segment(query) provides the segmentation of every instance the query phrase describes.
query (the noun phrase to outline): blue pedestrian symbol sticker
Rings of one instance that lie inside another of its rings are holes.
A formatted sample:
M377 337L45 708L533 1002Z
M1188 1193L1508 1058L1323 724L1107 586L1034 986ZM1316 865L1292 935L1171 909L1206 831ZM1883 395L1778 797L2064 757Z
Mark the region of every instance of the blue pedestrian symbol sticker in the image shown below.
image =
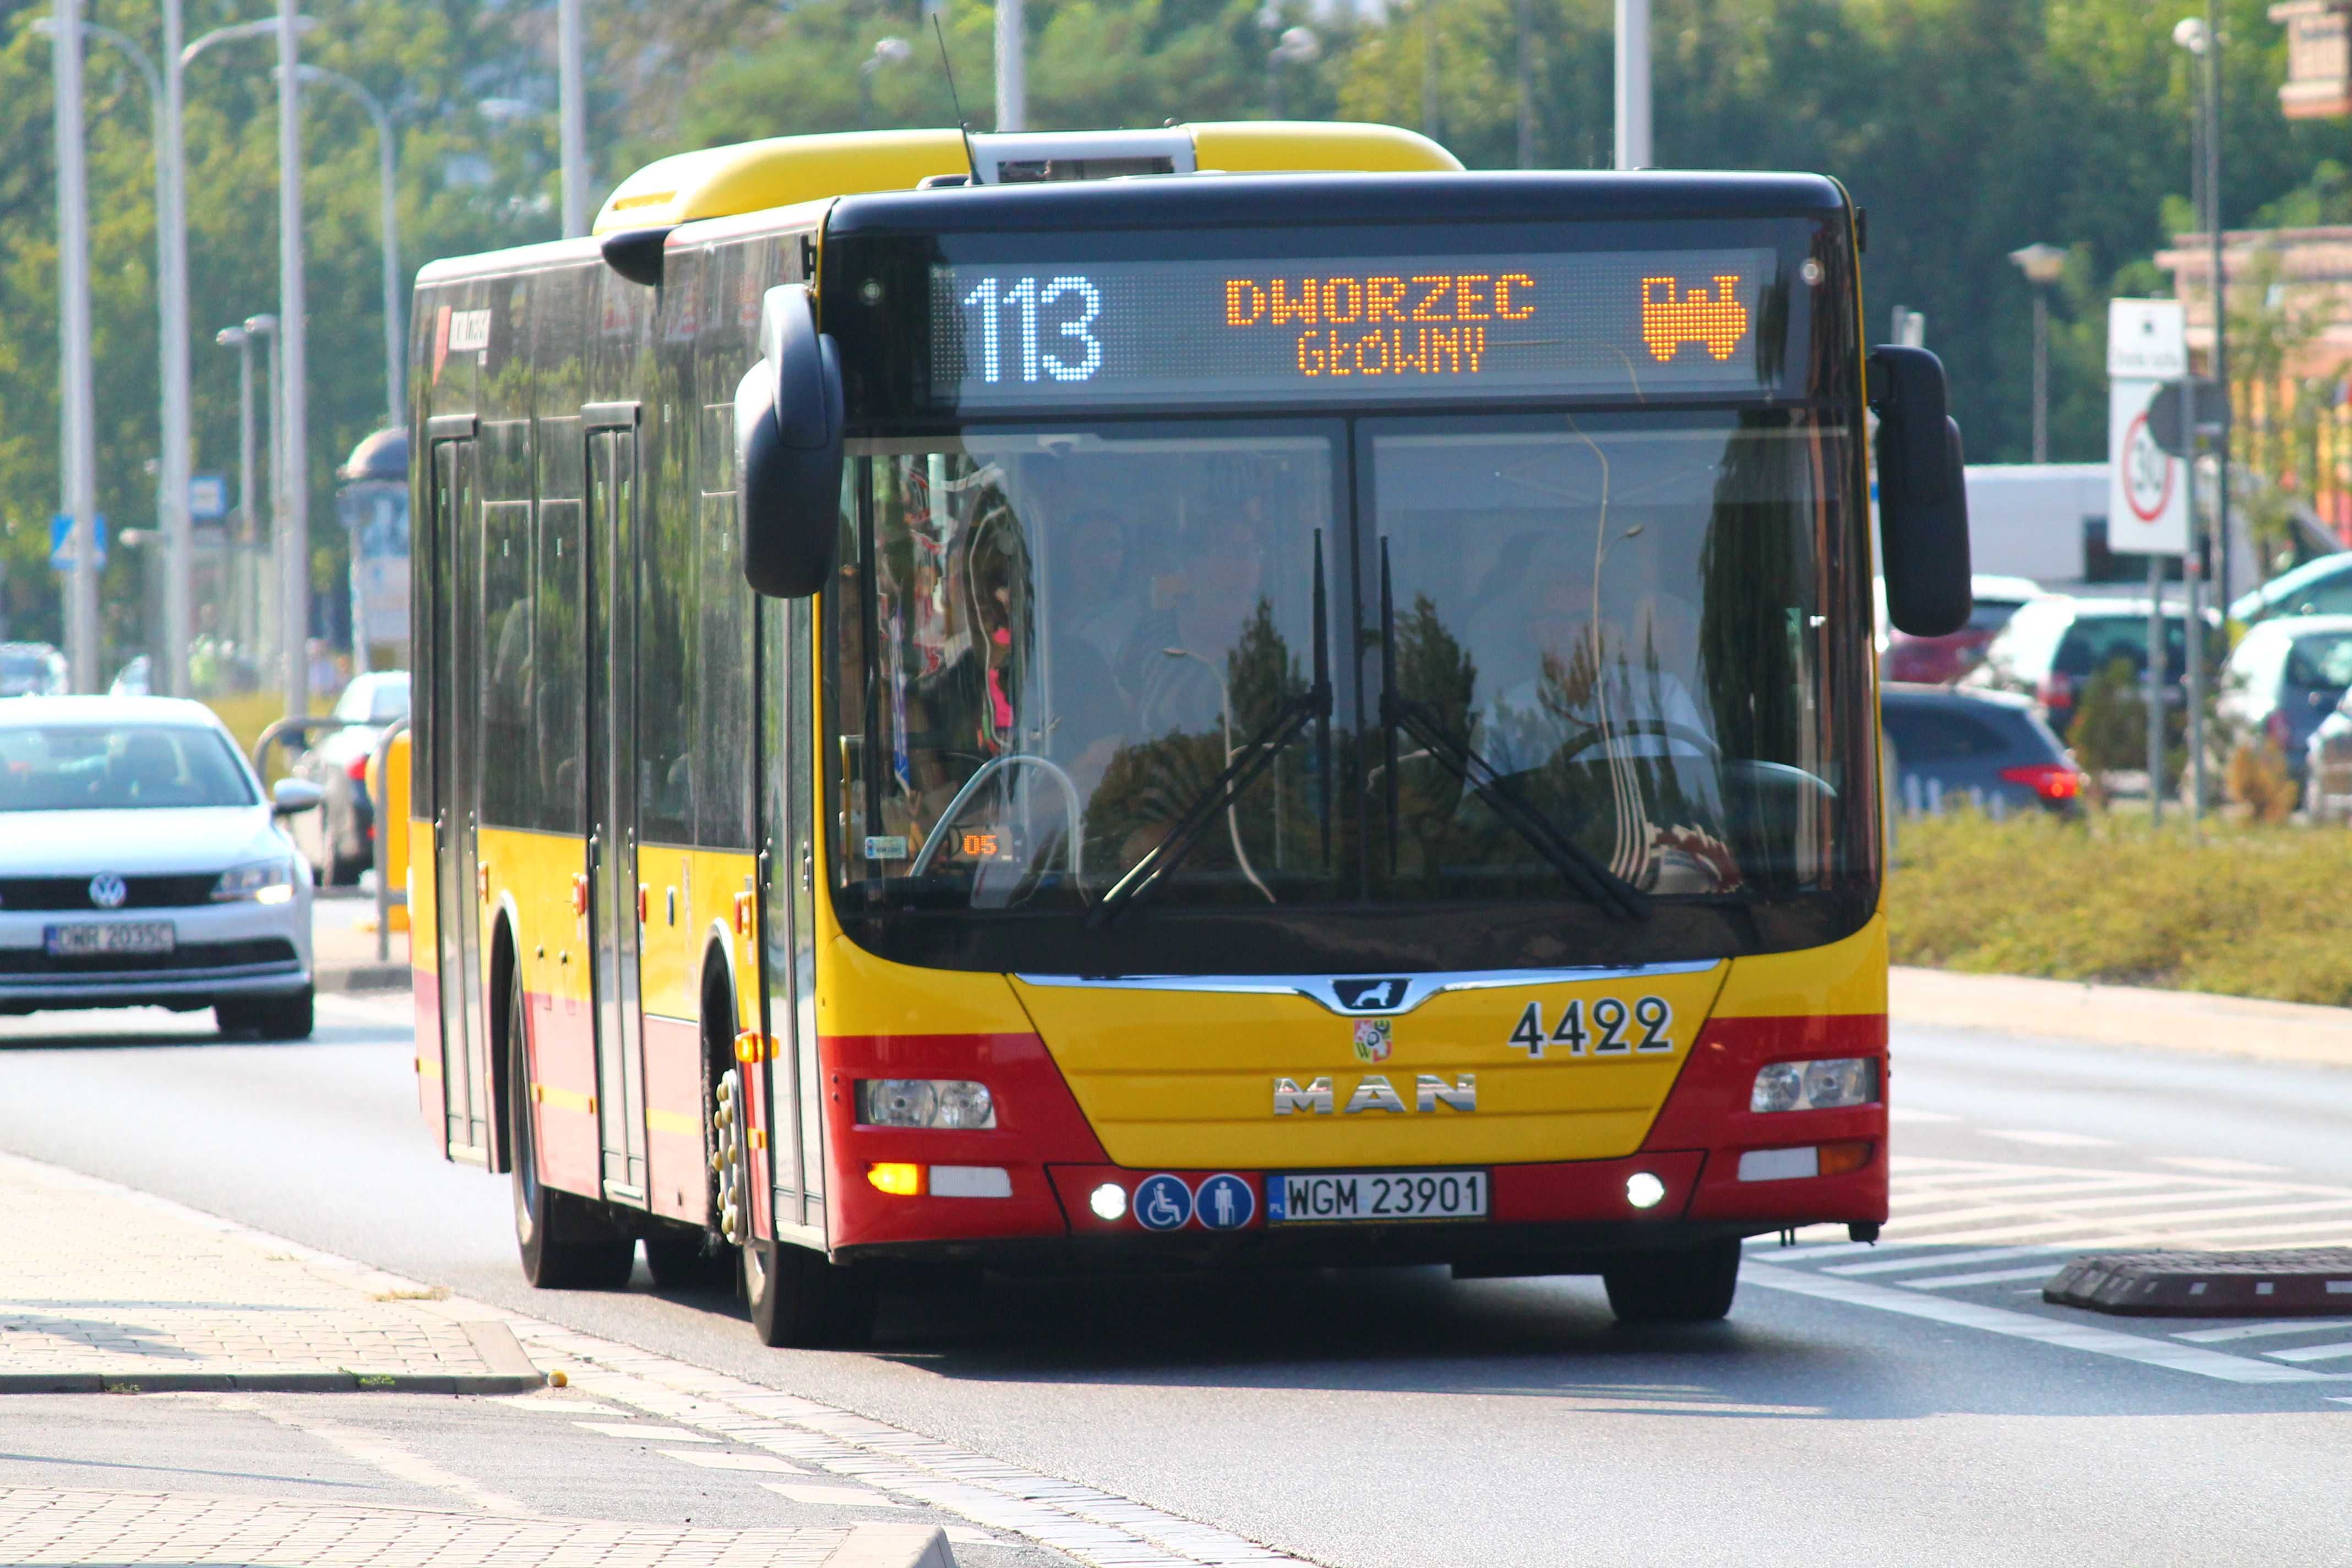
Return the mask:
M1246 1226L1255 1215L1255 1197L1247 1182L1233 1173L1219 1173L1209 1178L1200 1185L1195 1201L1202 1226L1213 1230L1234 1230Z
M1139 1222L1150 1231L1171 1231L1183 1226L1192 1215L1192 1194L1181 1178L1166 1173L1148 1177L1135 1191L1133 1210Z

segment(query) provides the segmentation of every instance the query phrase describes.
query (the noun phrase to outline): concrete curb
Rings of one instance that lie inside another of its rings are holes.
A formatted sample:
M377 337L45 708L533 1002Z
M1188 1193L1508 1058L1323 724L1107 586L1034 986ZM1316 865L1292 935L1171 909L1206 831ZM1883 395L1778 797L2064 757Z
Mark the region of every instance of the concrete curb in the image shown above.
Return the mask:
M2016 1037L2072 1039L2094 1043L2352 1068L2352 1009L2188 992L1895 966L1889 971L1889 1016L1896 1024L1984 1031Z
M543 1373L360 1374L346 1373L228 1373L143 1372L128 1375L89 1373L0 1373L0 1394L121 1393L128 1394L187 1393L338 1393L368 1392L448 1394L500 1394L533 1392L546 1385Z
M367 963L349 966L313 966L313 991L324 993L360 993L410 990L412 983L411 970L408 965Z
M942 1530L935 1526L861 1521L852 1527L850 1536L824 1558L823 1568L957 1568L950 1546Z

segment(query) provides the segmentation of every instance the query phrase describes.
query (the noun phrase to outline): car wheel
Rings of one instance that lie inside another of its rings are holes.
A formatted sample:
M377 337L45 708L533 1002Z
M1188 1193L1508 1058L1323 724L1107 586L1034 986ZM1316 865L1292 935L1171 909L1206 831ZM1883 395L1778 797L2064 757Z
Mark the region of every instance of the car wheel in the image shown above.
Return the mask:
M1621 1322L1635 1324L1712 1321L1726 1317L1733 1303L1741 1258L1741 1242L1735 1237L1690 1248L1626 1255L1602 1275L1611 1309Z
M617 1289L626 1286L635 1263L635 1241L615 1230L599 1203L544 1185L538 1172L530 1103L523 987L518 983L509 986L508 1025L509 1145L513 1154L513 1197L516 1237L523 1275L534 1288L554 1289Z

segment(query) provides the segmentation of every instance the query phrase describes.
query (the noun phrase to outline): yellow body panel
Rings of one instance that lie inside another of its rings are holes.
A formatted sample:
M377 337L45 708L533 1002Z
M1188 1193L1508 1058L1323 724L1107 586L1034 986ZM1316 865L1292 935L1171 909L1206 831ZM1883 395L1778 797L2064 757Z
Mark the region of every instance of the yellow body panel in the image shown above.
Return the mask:
M410 947L412 970L437 973L436 868L434 851L434 829L430 821L411 819L408 826L407 900L410 912Z
M402 876L409 862L411 828L406 811L384 809L383 802L406 803L411 797L411 767L413 753L411 731L404 729L385 750L381 768L372 756L367 784L371 799L378 804L377 819L384 835L384 864L393 877ZM394 901L389 909L387 930L404 932L410 927L405 901Z
M818 1022L821 1034L848 1036L905 1036L969 1034L1030 1034L1035 1030L1003 974L925 968L898 964L872 954L838 931L827 900L816 900L822 958L818 993Z
M1717 1017L1738 1017L1884 1015L1887 1012L1888 940L1883 910L1850 937L1822 947L1734 960L1716 1011Z
M1090 988L1014 983L1014 987L1110 1157L1126 1166L1247 1167L1566 1161L1621 1157L1638 1149L1711 1009L1727 966L1720 963L1695 973L1442 993L1392 1019L1387 1056L1366 1061L1357 1049L1358 1019L1339 1016L1305 996ZM1595 1005L1612 997L1629 1009L1645 996L1663 998L1673 1014L1661 1034L1672 1049L1631 1050L1642 1032L1628 1026L1628 1048L1610 1056L1551 1046L1539 1060L1509 1041L1532 1003L1550 1030L1574 1001L1590 1025ZM1286 1077L1304 1089L1328 1077L1335 1113L1274 1114L1276 1079ZM1449 1089L1475 1077L1477 1109L1465 1114L1441 1103L1417 1110L1416 1079L1433 1073ZM1385 1078L1406 1109L1343 1110L1364 1079Z
M855 194L914 188L926 176L962 174L970 167L961 134L951 128L831 133L777 138L677 154L657 160L630 175L614 190L592 227L597 236L634 228L664 226ZM1402 172L1460 170L1460 162L1433 141L1408 131L1370 123L1276 122L1207 123L1191 126L1198 168L1227 172L1325 171Z

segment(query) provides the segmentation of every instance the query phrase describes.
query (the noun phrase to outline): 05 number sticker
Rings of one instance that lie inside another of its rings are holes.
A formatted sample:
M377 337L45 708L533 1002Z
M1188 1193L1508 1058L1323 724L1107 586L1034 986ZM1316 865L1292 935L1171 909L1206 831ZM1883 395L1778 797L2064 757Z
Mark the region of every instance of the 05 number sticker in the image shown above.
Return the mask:
M1630 1002L1615 997L1601 997L1588 1004L1581 997L1569 1000L1548 1028L1545 1006L1541 1000L1528 1002L1506 1042L1535 1061L1555 1055L1572 1057L1671 1052L1675 1047L1671 1034L1674 1009L1664 998L1651 994Z

